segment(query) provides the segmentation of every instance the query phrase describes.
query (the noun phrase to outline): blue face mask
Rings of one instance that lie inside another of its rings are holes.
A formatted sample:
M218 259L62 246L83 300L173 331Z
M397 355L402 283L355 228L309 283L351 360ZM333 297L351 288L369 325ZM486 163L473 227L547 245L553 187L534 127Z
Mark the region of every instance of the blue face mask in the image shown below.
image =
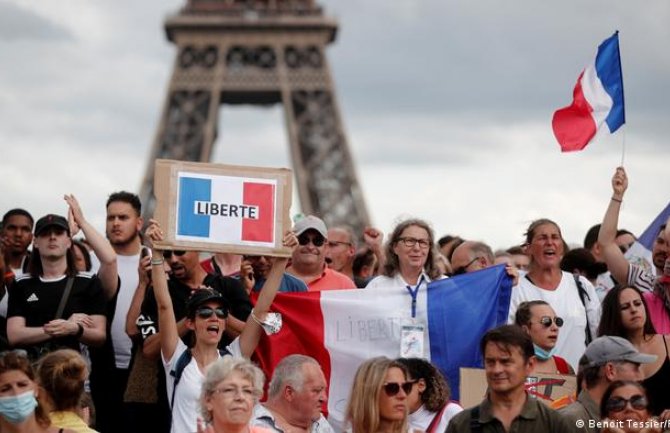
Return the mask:
M535 355L539 360L544 361L545 361L551 358L554 354L556 350L556 347L552 348L549 352L537 345L533 344L534 348Z
M13 396L0 397L0 415L13 424L19 424L30 416L34 411L38 404L38 403L35 397L35 392L31 390L21 394Z

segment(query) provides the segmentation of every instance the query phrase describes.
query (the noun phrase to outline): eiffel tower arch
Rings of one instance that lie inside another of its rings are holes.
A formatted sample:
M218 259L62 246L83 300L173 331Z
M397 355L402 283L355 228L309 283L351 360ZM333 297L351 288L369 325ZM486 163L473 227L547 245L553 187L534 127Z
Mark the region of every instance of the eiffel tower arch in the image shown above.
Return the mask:
M153 189L153 165L156 158L209 162L218 131L218 111L221 104L282 104L284 112L292 163L303 213L320 215L328 226L347 224L359 233L370 222L344 131L330 70L325 54L325 47L336 39L337 23L324 15L314 0L189 0L179 13L167 19L165 25L168 40L177 45L177 52L165 101L140 191L145 216L152 215L155 204Z

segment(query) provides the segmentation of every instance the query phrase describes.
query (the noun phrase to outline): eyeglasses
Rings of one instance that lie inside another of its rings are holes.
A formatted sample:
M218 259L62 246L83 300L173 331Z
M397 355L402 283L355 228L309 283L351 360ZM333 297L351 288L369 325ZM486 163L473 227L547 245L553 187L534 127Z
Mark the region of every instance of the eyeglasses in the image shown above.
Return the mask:
M453 275L460 275L466 273L468 268L474 263L482 258L481 256L477 256L464 266L459 267L454 270Z
M165 259L169 259L171 258L173 254L178 257L180 257L186 254L187 251L179 250L164 250L162 254Z
M315 247L321 247L325 243L325 239L323 236L306 233L302 233L302 234L298 236L298 241L301 246L305 246L311 242Z
M251 399L261 394L257 390L249 387L238 388L238 387L229 386L229 387L220 388L212 390L212 394L220 394L227 398L231 399L237 397L235 396L240 395L244 398Z
M625 399L621 397L612 397L607 400L606 407L607 412L619 412L625 409L626 405L630 402L631 407L636 410L645 410L648 406L648 402L645 396L641 395L634 395L629 399Z
M552 318L548 316L542 316L539 321L538 323L542 325L546 328L549 328L553 322L555 323L558 328L562 327L564 323L564 320L560 317L556 317Z
M383 388L387 396L392 397L398 394L401 388L405 393L405 394L409 394L412 390L414 385L417 381L409 381L402 383L394 382L390 382L383 384L382 388Z
M430 244L430 241L426 239L419 239L411 237L402 237L397 239L397 242L402 242L406 247L410 248L414 247L417 243L419 244L420 248L425 249L429 248Z
M328 241L328 243L327 243L330 248L335 248L340 245L352 246L353 245L349 242L337 241Z
M217 318L221 319L225 319L228 315L228 311L225 309L220 307L214 309L210 307L203 307L196 310L196 315L202 319L206 319L210 318L214 314L216 314Z

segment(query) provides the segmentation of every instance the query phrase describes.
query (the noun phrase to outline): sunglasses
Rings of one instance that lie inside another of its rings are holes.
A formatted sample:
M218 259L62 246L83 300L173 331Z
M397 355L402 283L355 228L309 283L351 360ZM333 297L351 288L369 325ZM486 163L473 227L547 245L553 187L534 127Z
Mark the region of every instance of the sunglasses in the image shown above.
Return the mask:
M621 397L612 397L607 400L606 407L607 412L618 412L623 411L628 403L630 403L631 407L636 410L645 410L648 406L648 402L645 396L641 395L634 395L629 399L625 399Z
M403 383L393 382L386 383L382 386L387 396L392 397L399 394L401 387L405 394L409 394L411 392L416 381L408 381Z
M562 327L564 323L564 320L560 317L556 317L552 318L548 316L542 316L539 321L539 324L543 325L545 328L549 328L552 324L553 321L555 323L558 328Z
M187 251L179 250L166 250L162 252L164 259L169 259L171 258L173 254L178 257L180 257L186 254Z
M478 260L482 258L480 257L474 257L476 258L472 259L469 263L464 266L458 268L454 270L453 275L460 275L466 273L467 269L468 268L474 263Z
M304 246L311 242L314 246L319 247L323 246L325 242L324 236L305 233L302 233L298 238L299 245Z
M226 309L219 307L220 308L203 307L196 310L196 315L202 319L206 319L210 318L214 314L216 314L217 318L221 319L225 319L228 315L228 311Z

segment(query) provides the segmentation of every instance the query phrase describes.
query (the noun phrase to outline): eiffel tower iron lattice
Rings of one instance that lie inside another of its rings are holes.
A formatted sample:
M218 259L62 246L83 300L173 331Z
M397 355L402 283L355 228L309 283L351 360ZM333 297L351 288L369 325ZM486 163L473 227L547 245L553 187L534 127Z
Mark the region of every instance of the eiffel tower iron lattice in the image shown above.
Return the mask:
M155 204L153 189L154 160L158 158L206 162L210 160L217 133L218 110L221 104L283 104L293 167L303 213L321 216L328 226L349 225L359 234L370 221L344 132L330 71L325 54L325 47L336 39L337 23L326 16L314 0L189 0L179 13L167 19L165 23L167 38L178 47L172 75L140 192L145 216L152 215Z

